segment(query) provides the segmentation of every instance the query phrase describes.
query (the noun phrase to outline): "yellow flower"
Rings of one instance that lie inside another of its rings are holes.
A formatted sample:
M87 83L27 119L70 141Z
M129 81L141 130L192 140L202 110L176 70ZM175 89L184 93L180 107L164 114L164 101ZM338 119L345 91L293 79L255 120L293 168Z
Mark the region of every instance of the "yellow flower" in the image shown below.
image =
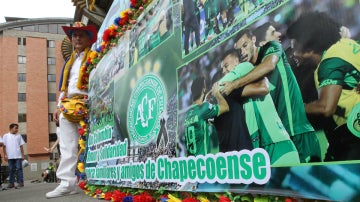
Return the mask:
M77 167L80 173L81 171L81 173L84 172L84 163L83 162L79 162L77 166Z
M86 145L86 141L85 141L81 138L80 137L78 142L81 149L85 149Z
M120 12L120 18L122 18L126 17L129 11L132 11L130 9L126 9Z
M84 127L86 124L82 119L79 123L81 127Z
M168 194L169 200L166 202L181 202L181 199L178 198L170 194Z
M207 198L200 196L197 198L201 201L199 202L210 202Z
M89 57L92 59L96 58L97 56L97 52L95 51L93 51L91 52Z

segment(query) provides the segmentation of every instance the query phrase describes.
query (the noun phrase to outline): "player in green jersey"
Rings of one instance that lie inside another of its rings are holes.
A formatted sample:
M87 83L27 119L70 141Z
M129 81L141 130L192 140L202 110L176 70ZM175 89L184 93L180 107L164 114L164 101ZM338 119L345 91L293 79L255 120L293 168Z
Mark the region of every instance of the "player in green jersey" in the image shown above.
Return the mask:
M264 148L268 153L270 157L271 165L292 165L300 163L299 156L294 144L291 140L278 115L271 97L269 94L247 97L246 97L243 105L245 113L247 127L252 138L252 141L254 148ZM251 63L247 62L240 63L240 57L238 53L235 49L231 49L224 54L222 58L221 66L225 75L219 80L219 84L226 81L232 81L242 77L252 70L254 67ZM263 78L260 82L256 82L258 87L254 86L255 88L267 88L267 79ZM243 90L242 97L244 94Z
M208 119L216 117L230 110L226 101L219 91L218 85L215 83L211 91L212 95L217 99L218 104L212 104L208 102L204 102L206 91L205 81L204 77L197 77L193 82L191 87L191 91L193 100L192 106L187 110L184 122L185 132L186 147L187 151L187 155L206 155L210 150L210 139L209 124Z
M360 44L353 40L347 38L343 38L339 30L343 33L343 28L335 21L325 13L319 12L312 12L301 15L288 29L286 34L295 41L294 50L295 48L295 55L304 59L309 59L315 61L318 65L314 74L316 87L318 88L318 99L305 105L305 109L308 114L320 115L327 117L332 117L338 126L333 134L327 135L329 146L326 156L326 160L360 160L360 139L357 135L355 130L351 132L354 127L354 123L359 124L356 117L350 114L360 114L360 111L353 111L359 108L354 107L360 102L360 95L356 88L360 82ZM349 117L353 117L356 119L349 119Z
M253 64L256 67L246 75L232 82L225 82L221 85L225 86L221 91L226 94L230 94L234 90L245 85L267 76L271 85L275 87L270 93L279 116L291 139L294 143L299 153L300 161L302 163L313 161L319 161L321 158L320 146L315 132L312 126L307 119L300 90L295 77L288 62L284 51L281 46L281 44L275 41L270 41L261 47L257 47L255 44L256 39L248 28L236 34L234 47L241 52L242 57L242 61L247 61Z

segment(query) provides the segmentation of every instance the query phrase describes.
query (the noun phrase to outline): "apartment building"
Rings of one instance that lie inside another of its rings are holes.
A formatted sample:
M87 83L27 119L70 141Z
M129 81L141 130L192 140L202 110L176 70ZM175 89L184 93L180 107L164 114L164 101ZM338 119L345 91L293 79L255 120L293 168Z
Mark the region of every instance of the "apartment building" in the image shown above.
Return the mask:
M53 156L47 152L43 147L49 147L56 141L56 128L55 124L52 120L52 113L56 107L58 93L57 88L59 81L59 77L64 61L64 52L71 50L71 46L65 38L66 36L61 27L65 25L67 26L73 23L73 18L38 18L34 19L12 18L6 18L6 22L0 25L0 135L6 134L9 130L9 124L14 123L19 123L19 132L27 143L25 147L25 154L30 163L30 170L42 170L50 160L58 157L57 150Z

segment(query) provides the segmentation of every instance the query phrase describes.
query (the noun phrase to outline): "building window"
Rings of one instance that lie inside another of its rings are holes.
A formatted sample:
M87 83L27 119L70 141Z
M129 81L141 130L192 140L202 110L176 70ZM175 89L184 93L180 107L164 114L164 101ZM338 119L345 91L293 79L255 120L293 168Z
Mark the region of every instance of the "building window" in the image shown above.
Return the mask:
M26 122L26 114L18 114L18 120L19 124L21 122Z
M53 40L48 40L47 43L47 47L50 48L54 48L55 46L55 41Z
M26 56L20 56L19 54L18 59L18 64L26 64Z
M49 93L48 96L48 101L56 101L56 93Z
M30 26L26 26L22 27L22 30L27 31L33 32L37 31L35 26L31 25Z
M26 80L26 74L24 73L18 73L18 82L25 82Z
M22 137L25 142L26 144L27 142L27 135L25 134L21 134Z
M48 118L49 122L53 122L53 113L48 113Z
M39 25L39 32L44 33L48 33L49 31L49 29L48 24L44 24L46 25Z
M18 38L18 45L24 45L25 47L26 43L26 38Z
M49 33L56 34L57 34L58 30L57 32L57 24L49 24Z
M56 82L56 75L54 74L48 74L48 82Z
M48 58L48 64L50 65L54 65L55 63L55 58L49 57Z
M26 93L18 93L18 101L21 102L25 102L26 100Z

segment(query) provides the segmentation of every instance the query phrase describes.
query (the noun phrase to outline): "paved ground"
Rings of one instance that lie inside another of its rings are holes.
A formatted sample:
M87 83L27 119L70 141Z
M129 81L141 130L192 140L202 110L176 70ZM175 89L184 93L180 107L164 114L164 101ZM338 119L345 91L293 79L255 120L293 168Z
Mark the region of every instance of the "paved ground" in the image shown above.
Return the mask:
M50 191L57 187L58 183L31 183L30 181L26 181L24 187L17 189L13 189L0 191L0 201L3 202L59 202L63 202L76 201L80 202L87 201L101 201L90 197L85 195L83 191L79 189L79 193L78 194L61 197L58 198L48 199L45 198L45 194ZM3 188L7 186L7 184L3 184ZM103 201L105 200L100 200Z

